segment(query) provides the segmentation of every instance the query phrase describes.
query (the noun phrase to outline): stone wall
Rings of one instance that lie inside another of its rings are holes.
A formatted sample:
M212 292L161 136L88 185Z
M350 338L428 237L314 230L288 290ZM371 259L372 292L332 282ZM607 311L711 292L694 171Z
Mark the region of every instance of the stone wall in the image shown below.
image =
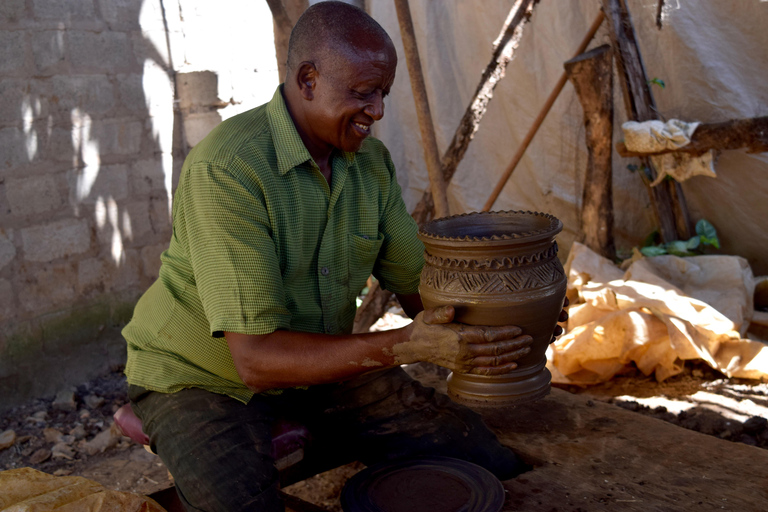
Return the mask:
M277 83L271 18L265 2L230 1L230 12L202 0L5 0L0 3L0 410L34 396L46 396L123 363L125 350L119 331L130 318L135 300L156 279L161 255L171 236L170 212L173 185L186 150L221 119L267 100ZM175 84L184 73L212 78L219 97L205 107L203 127L194 118L182 120L182 111L173 104L189 107L194 100L179 99ZM191 142L185 134L185 123L194 136Z

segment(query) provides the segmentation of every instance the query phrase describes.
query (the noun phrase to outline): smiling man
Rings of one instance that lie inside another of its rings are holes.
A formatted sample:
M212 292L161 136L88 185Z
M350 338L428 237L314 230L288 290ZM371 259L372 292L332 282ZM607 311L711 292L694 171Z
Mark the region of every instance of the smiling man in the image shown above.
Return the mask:
M394 80L397 58L392 41L381 27L363 11L340 2L323 2L310 7L296 24L290 40L287 78L269 103L225 121L191 151L184 165L174 200L172 240L163 258L159 277L137 304L132 320L123 332L128 344L127 376L132 407L141 419L152 446L172 472L180 496L188 510L282 510L271 447L271 427L278 417L304 422L331 452L343 449L365 463L411 455L446 455L479 463L505 479L520 473L522 465L487 429L476 414L408 377L399 366L423 360L457 371L499 375L515 367L515 360L527 353L532 339L515 327L473 327L454 324L452 307L424 311L417 292L424 254L415 223L406 210L391 159L384 145L370 136L372 125L384 116L384 100ZM351 334L357 297L371 272L387 290L393 291L414 321L404 328L375 333Z

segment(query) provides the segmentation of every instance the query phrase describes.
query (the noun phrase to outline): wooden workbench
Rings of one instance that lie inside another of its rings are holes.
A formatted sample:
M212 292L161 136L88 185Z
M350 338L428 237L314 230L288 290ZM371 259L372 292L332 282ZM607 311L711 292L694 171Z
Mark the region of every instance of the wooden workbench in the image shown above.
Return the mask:
M743 512L768 511L768 450L719 439L561 390L553 389L550 396L535 403L506 409L477 410L505 444L534 466L533 470L503 483L508 493L504 511L663 511L688 511L729 510Z

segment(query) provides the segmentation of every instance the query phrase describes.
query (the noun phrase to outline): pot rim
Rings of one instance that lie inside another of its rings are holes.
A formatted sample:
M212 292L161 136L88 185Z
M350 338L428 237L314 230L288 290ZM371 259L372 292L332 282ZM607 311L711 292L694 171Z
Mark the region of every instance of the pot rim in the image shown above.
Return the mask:
M508 210L504 211L490 211L463 213L431 220L423 225L419 230L418 234L423 240L446 241L486 242L491 241L504 241L536 237L542 235L553 236L560 232L563 228L562 222L552 214L525 210ZM473 216L501 216L505 217L520 216L534 216L543 217L550 220L549 226L540 229L508 234L499 235L495 235L488 237L476 237L467 235L462 237L454 237L435 234L429 230L438 223L444 222L453 219Z

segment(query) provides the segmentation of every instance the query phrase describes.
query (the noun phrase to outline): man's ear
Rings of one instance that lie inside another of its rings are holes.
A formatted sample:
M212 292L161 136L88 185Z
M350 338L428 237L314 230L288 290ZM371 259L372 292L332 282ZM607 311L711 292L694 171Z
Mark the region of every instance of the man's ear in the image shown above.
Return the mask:
M296 77L298 88L303 98L310 101L314 99L314 91L318 73L314 63L306 61L300 64Z

